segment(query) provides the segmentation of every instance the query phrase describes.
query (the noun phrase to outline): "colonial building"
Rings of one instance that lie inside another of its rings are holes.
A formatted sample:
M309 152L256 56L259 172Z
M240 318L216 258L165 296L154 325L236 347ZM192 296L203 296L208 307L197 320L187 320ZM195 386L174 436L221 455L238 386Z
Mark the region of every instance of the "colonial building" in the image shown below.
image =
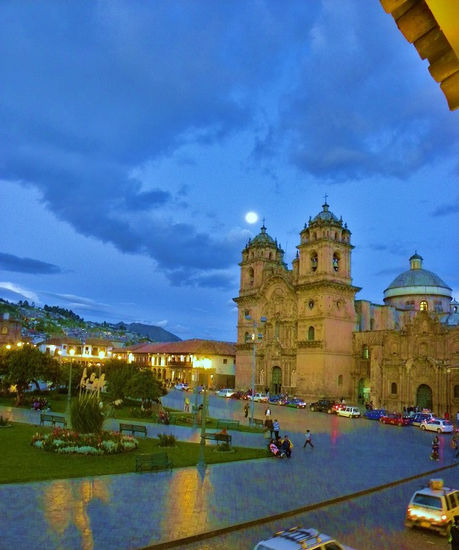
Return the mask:
M226 387L234 387L235 381L235 363L236 347L234 343L199 339L192 339L183 341L164 343L147 343L113 350L113 356L131 362L135 362L150 367L155 375L163 381L175 384L180 382L187 383L191 386L195 384L205 385L211 388Z
M248 243L242 253L239 296L235 300L238 306L238 321L236 387L250 389L254 375L256 391L268 390L273 393L281 392L297 395L309 400L325 396L342 397L354 402L369 400L398 409L404 406L427 403L438 409L459 407L459 378L458 365L459 331L450 288L434 274L422 269L422 258L416 254L411 258L412 269L398 277L385 291L385 305L378 306L365 301L355 301L355 294L360 289L351 283L351 233L346 224L329 210L329 205L325 202L320 213L308 221L301 232L297 255L290 270L284 262L284 252L263 226L260 233ZM428 377L420 375L427 362L433 366ZM423 339L415 335L423 332Z

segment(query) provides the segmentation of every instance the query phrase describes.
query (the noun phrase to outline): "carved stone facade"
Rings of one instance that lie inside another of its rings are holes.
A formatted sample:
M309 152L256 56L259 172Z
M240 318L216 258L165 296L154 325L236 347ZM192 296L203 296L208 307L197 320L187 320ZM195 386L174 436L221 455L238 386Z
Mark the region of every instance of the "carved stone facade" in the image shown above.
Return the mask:
M236 388L250 389L254 374L256 391L268 390L272 393L286 393L302 397L308 401L322 397L344 397L355 404L372 400L374 405L396 410L415 405L431 408L439 413L459 411L459 335L457 303L453 301L450 310L451 290L436 275L422 269L422 258L416 254L410 260L416 272L407 272L399 276L385 291L386 305L376 305L366 301L355 301L355 294L359 289L352 285L350 231L341 219L336 218L325 201L323 210L306 224L300 235L297 255L289 271L283 259L284 252L275 240L268 235L264 226L256 237L248 243L242 253L239 297L234 299L238 306L238 328L236 362Z

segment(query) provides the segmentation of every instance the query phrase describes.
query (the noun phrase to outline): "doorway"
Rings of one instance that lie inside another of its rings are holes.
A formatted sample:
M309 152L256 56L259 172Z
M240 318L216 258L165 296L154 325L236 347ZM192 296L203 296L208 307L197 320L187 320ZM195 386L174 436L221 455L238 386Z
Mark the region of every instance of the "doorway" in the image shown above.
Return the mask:
M276 366L275 365L272 369L271 393L275 395L280 394L282 389L282 372L280 367Z
M418 387L416 398L416 405L420 410L425 409L432 410L433 406L432 391L428 385L423 384Z

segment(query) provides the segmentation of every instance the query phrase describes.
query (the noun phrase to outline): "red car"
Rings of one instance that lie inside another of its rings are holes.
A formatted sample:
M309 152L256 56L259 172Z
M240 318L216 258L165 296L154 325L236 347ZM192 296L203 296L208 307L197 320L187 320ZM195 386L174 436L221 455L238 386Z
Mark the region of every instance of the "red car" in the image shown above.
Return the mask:
M395 413L391 413L384 416L382 416L379 420L380 423L396 425L401 427L404 426L410 425L410 419L407 417L405 417L400 414Z

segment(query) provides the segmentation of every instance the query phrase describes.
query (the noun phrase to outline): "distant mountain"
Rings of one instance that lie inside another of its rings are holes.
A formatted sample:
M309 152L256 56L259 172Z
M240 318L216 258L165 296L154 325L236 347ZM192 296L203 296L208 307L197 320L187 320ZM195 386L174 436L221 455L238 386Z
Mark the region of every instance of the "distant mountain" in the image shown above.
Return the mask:
M30 340L34 343L45 340L52 336L61 336L65 335L82 340L93 337L99 338L125 345L130 345L142 342L174 342L182 340L172 333L160 327L138 323L120 323L114 324L105 322L99 323L85 320L70 310L57 306L46 305L42 308L23 300L16 303L0 298L0 316L7 314L12 319L19 321L22 326L22 337Z
M126 330L132 333L136 333L146 337L154 342L172 342L181 341L181 339L172 333L161 328L156 326L139 323L132 323L128 324L122 323L117 324L119 325L114 325L119 328L126 327Z

